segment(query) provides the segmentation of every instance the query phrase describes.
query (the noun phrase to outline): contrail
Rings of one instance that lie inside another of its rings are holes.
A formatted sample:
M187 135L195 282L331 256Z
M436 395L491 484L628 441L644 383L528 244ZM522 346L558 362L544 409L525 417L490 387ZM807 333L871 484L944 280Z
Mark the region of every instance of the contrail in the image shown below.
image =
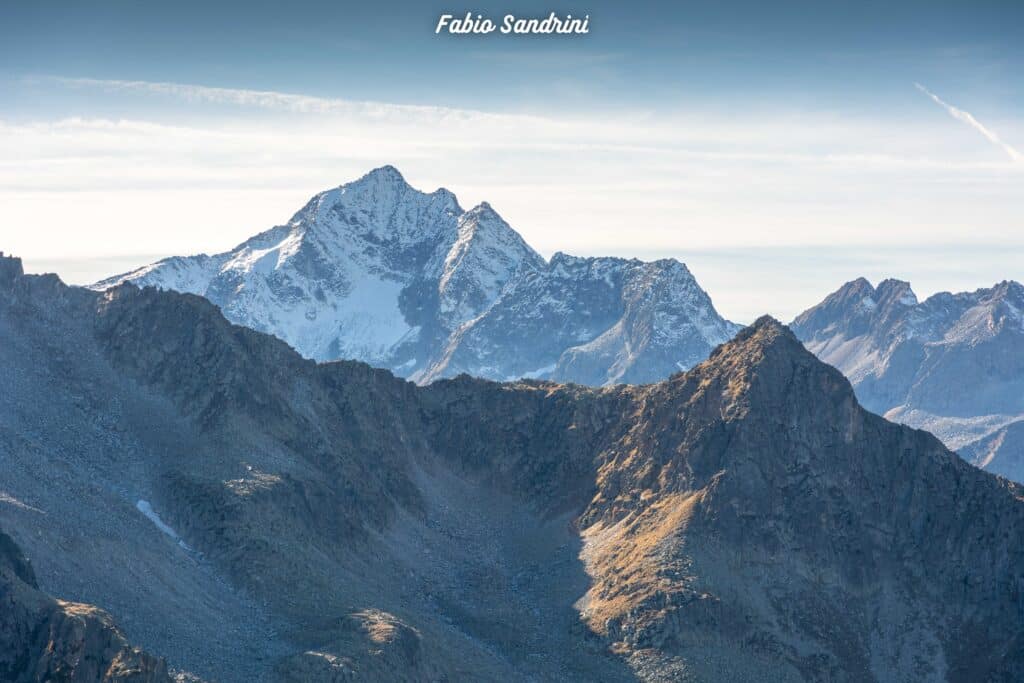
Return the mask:
M943 108L954 118L967 124L983 135L987 139L1004 150L1014 162L1024 161L1024 156L1014 148L1001 140L995 132L987 128L968 112L953 106L944 101L918 82L914 85L922 92Z

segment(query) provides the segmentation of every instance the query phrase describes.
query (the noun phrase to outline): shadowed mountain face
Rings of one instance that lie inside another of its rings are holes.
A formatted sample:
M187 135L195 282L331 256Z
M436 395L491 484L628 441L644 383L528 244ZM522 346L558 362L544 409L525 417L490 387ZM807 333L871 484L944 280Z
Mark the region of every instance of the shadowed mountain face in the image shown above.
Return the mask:
M170 683L165 663L130 645L106 613L92 606L55 600L39 591L31 564L10 537L0 530L0 679L18 683L51 681L94 682Z
M357 362L314 364L274 338L227 323L215 306L198 297L124 285L102 293L66 287L52 276L22 276L16 260L0 261L0 381L0 455L4 463L0 521L31 559L42 589L109 609L130 639L179 668L219 680L850 680L1019 680L1024 674L1020 621L1024 602L1024 504L1021 488L972 468L928 434L888 422L860 408L847 379L806 351L785 327L763 318L688 372L655 385L598 389L531 381L503 385L464 376L419 387Z
M875 288L863 279L848 283L794 321L793 330L818 357L840 369L851 379L860 401L869 409L897 421L931 431L968 460L988 471L1024 482L1024 441L1020 440L1024 417L1024 287L1012 280L970 293L939 293L920 303L906 282L886 279Z
M489 379L543 378L592 384L656 381L703 360L714 346L728 339L739 327L722 319L684 264L670 259L648 263L614 258L577 258L558 253L547 263L486 203L465 212L447 189L424 194L409 186L395 168L382 167L353 182L317 195L286 224L259 234L229 252L212 256L173 257L96 284L102 290L126 281L205 296L217 305L230 321L283 338L305 357L318 360L358 359L422 383L464 372Z

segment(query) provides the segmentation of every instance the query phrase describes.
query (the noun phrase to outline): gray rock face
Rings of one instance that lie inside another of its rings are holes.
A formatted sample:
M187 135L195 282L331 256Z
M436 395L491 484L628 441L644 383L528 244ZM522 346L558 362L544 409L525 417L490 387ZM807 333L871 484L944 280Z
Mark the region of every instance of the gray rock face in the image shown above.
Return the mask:
M847 284L820 303L797 317L792 326L795 333L820 358L838 368L851 379L860 401L869 409L898 421L933 432L949 446L986 470L1021 481L1024 468L1016 425L1024 423L1024 286L1007 280L987 289L957 294L939 293L919 303L907 283L888 279L874 288L864 278Z
M1024 482L1024 419L1019 419L1003 427L998 428L987 435L972 442L960 449L960 455L976 466L984 469L988 469L1017 482Z
M557 252L546 269L509 283L503 295L485 315L457 333L457 342L422 378L429 380L462 372L486 378L513 379L522 376L593 385L655 382L704 360L712 348L739 328L719 318L711 302L684 265L674 260L647 262L610 258L577 258ZM525 373L500 375L507 358L513 359L513 367L531 369Z
M305 357L318 360L357 359L422 383L465 372L492 379L539 377L593 384L656 381L703 360L714 346L728 339L739 327L722 319L684 265L670 260L651 263L610 258L576 258L557 253L548 264L486 203L465 212L447 189L428 194L412 189L393 167L380 168L354 182L315 196L289 223L264 232L222 255L171 258L95 284L100 290L126 281L205 296L219 306L230 321L283 338Z
M230 323L202 297L123 285L102 293L63 286L56 278L15 275L0 294L0 460L4 465L0 522L32 558L38 584L45 590L105 606L129 638L179 668L216 680L378 680L657 681L669 680L1012 681L1024 676L1021 618L1024 599L1024 490L970 466L926 433L889 422L860 408L847 379L809 353L782 325L764 318L689 371L657 384L595 388L530 380L505 385L465 376L420 387L355 361L315 364L274 338Z
M45 683L51 681L66 681L70 683L171 683L165 663L130 645L106 613L92 606L55 600L39 591L31 564L11 538L0 530L0 679L14 683Z

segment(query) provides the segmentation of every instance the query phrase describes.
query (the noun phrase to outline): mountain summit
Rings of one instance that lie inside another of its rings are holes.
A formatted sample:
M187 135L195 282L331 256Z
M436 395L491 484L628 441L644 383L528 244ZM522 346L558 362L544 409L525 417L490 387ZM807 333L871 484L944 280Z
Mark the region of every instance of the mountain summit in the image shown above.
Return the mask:
M709 298L683 264L673 260L646 262L609 258L577 258L558 253L548 263L486 202L466 211L445 188L428 194L410 187L395 167L383 166L350 183L318 194L286 224L269 229L223 254L170 258L97 283L95 289L107 289L124 281L206 296L233 322L279 336L306 357L318 360L359 359L420 382L464 372L497 380L528 376L595 384L653 381L694 365L739 328L718 316Z
M892 419L931 431L975 465L1018 481L1024 481L1024 285L1010 280L969 293L939 293L919 302L909 283L888 278L875 287L862 278L845 284L821 303L798 316L792 327L811 351L846 374L855 386L859 400L869 409Z

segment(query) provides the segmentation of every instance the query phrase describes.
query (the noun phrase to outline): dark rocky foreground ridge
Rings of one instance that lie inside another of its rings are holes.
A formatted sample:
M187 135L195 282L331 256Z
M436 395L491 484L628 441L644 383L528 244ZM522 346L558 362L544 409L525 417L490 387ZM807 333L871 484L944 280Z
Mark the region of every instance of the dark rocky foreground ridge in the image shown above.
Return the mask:
M354 361L315 365L272 337L231 325L203 298L125 285L102 293L63 286L55 276L24 276L16 259L1 259L0 278L0 525L32 560L40 589L109 610L129 640L179 669L213 680L648 680L896 680L1007 681L1024 679L1024 492L1016 485L972 468L927 433L896 425L861 409L846 378L811 355L784 326L766 317L714 351L707 361L660 384L598 389L538 382L499 384L463 377L419 387ZM12 571L5 564L0 599L9 600Z

